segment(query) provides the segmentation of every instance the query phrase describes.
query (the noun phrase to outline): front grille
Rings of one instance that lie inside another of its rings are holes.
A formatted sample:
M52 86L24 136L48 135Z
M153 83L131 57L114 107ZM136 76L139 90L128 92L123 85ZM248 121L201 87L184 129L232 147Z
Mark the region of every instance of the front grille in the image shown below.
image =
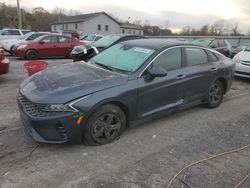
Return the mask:
M24 112L28 114L29 116L36 117L44 117L53 116L65 113L67 112L49 112L41 110L45 107L45 105L39 104L35 104L31 102L27 99L20 93L19 93L17 97L17 99L19 103L22 107Z
M250 76L250 73L238 71L236 71L234 72L240 74Z

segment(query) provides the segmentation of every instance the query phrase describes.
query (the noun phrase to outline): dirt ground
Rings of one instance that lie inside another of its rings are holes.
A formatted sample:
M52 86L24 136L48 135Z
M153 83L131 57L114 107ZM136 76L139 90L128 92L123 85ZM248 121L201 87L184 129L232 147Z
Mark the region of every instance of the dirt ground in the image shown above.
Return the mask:
M21 123L16 103L16 98L19 84L27 75L23 67L25 61L9 57L11 61L11 70L9 74L0 76L0 187L5 188L53 187L88 188L159 188L166 187L173 176L184 167L195 161L226 151L238 148L250 144L250 79L235 79L231 91L225 96L224 101L219 108L211 110L200 106L163 118L145 123L130 129L116 142L104 146L92 147L81 145L48 145L35 143L26 132ZM235 187L250 171L250 147L239 152L227 155L193 166L182 173L174 182L172 187L201 188L225 188ZM68 58L57 60L48 60L50 66L71 62ZM244 188L250 188L250 177L240 186Z

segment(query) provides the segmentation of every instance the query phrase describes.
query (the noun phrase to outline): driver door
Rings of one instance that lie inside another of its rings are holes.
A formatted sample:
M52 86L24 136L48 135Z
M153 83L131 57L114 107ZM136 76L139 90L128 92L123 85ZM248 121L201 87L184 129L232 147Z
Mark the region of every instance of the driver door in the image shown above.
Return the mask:
M138 117L144 117L155 113L160 111L165 110L176 107L182 104L184 100L184 89L183 85L185 75L182 71L182 49L179 47L176 48L168 49L159 55L149 67L148 69L154 66L158 66L165 69L167 71L167 75L164 77L157 77L151 78L147 70L146 70L138 80Z

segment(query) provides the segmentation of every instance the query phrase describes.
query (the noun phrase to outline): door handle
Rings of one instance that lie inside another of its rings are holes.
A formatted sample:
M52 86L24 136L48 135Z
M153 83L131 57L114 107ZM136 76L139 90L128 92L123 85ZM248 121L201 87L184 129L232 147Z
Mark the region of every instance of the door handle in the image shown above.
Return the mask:
M186 77L186 75L180 74L182 75L178 75L176 78L177 80L182 79Z
M213 66L210 70L210 72L214 72L218 70L218 68L214 67Z

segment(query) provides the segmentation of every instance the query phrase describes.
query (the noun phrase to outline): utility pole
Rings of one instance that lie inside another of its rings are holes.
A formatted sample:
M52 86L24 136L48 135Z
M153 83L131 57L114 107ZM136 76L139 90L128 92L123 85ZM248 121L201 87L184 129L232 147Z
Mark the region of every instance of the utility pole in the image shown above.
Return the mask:
M18 21L18 28L21 29L22 29L22 21L21 12L19 0L17 0L17 7Z

